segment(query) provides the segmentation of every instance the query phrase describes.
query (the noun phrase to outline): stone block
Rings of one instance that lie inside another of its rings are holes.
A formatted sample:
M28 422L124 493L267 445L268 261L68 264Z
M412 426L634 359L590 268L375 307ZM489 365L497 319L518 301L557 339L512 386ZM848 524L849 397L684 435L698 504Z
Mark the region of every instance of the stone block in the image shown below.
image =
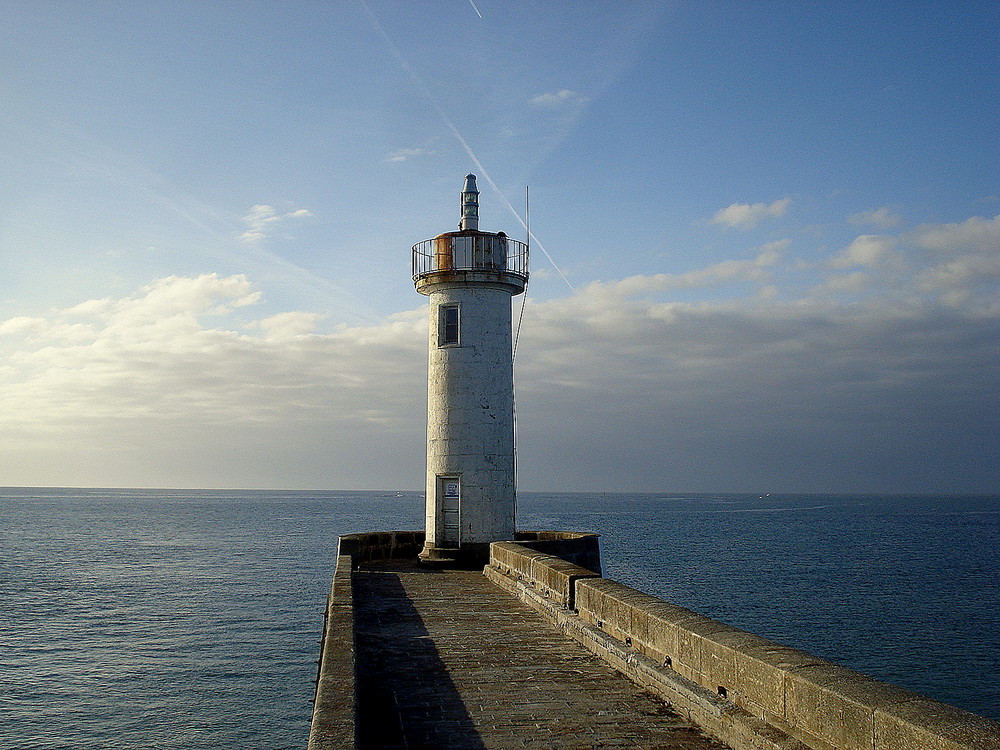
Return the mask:
M632 611L633 607L631 603L638 592L631 588L620 583L606 579L590 578L578 582L576 586L576 607L579 612L584 606L593 616L592 624L601 624L602 629L614 638L624 641L631 636ZM584 594L584 587L588 588Z
M884 683L844 667L830 663L814 666L805 666L789 671L786 675L786 719L796 730L843 750L868 749L873 747L875 710L895 704L921 698L918 694L888 683Z
M511 542L492 542L489 547L490 551L489 565L496 568L508 567L511 555L517 552L519 546Z
M360 534L353 534L339 537L338 550L338 555L348 555L352 557L356 566L361 560L361 554L364 544Z
M631 623L631 609L630 600L634 592L627 586L619 584L616 588L605 588L604 604L602 613L605 624L605 630L618 639L624 641L629 635Z
M599 535L586 532L541 531L518 531L514 539L529 548L567 560L598 574L602 572L600 557Z
M578 615L585 622L591 625L596 625L597 615L595 610L599 607L598 600L602 597L603 593L600 586L594 586L595 582L603 582L608 579L583 579L575 587L575 604Z
M625 598L632 589L612 580L600 578L587 578L579 581L575 587L575 604L581 618L593 625L599 625L609 633L609 627L619 632Z
M643 606L641 617L643 621L644 636L640 637L641 650L662 665L669 656L671 668L678 657L677 628L679 623L696 616L696 614L680 606L657 599Z
M1000 723L927 698L920 699L875 709L875 739L874 750L1000 750Z
M649 637L649 610L661 600L649 594L631 588L623 597L623 603L625 607L623 614L628 613L628 621L626 622L623 617L621 624L623 630L627 631L629 637L634 645L638 643L645 643Z
M550 593L552 597L561 607L574 608L574 584L578 579L599 577L598 574L555 556L548 555L533 558L531 562L531 578L541 590Z
M423 546L426 534L422 531L394 531L390 533L392 538L391 545L391 550L390 554L392 558L415 558Z
M331 606L328 612L323 647L321 675L349 675L353 678L353 640L354 614L350 608L345 607Z
M733 628L708 633L702 638L701 669L706 681L706 686L714 691L731 699L742 689L738 673L738 655L745 649L751 646L771 643L768 640L754 634Z
M531 563L534 558L543 556L543 553L530 550L514 542L491 542L490 547L490 565L512 571L512 576L518 580L531 581Z
M334 605L345 605L349 606L353 604L353 592L352 559L350 555L338 555L329 602Z
M693 613L690 617L686 618L678 623L676 629L677 653L674 668L686 676L704 686L708 686L704 680L702 659L703 645L705 636L725 631L735 631L736 629L707 617Z
M829 665L830 662L802 651L760 638L758 642L748 642L736 652L736 695L732 698L735 702L758 716L766 715L785 721L785 706L786 676L790 671L806 666Z

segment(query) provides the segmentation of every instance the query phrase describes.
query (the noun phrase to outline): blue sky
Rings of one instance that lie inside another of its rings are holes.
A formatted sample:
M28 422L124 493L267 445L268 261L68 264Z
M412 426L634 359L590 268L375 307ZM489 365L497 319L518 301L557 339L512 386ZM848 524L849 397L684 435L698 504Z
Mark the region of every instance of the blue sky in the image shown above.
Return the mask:
M517 359L520 481L524 490L772 491L999 491L1000 221L997 6L992 3L683 3L367 2L10 4L0 35L0 484L350 488L422 487L426 305L409 279L409 245L454 227L463 174L480 174L483 228L522 237L524 186L530 186L534 260Z

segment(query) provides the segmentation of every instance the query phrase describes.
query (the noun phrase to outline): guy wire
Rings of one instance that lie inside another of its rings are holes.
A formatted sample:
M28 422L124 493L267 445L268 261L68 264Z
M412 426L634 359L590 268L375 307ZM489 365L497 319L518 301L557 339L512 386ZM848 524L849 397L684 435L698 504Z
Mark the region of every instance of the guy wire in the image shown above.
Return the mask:
M518 470L517 461L517 427L516 394L514 392L515 397L512 401L513 443L514 504L516 519ZM524 290L522 294L522 302L512 348L512 367L516 354L517 345L527 297L528 282L526 278ZM526 261L530 261L530 219L528 186L525 186L525 211L526 247ZM516 391L516 386L512 377L512 389Z

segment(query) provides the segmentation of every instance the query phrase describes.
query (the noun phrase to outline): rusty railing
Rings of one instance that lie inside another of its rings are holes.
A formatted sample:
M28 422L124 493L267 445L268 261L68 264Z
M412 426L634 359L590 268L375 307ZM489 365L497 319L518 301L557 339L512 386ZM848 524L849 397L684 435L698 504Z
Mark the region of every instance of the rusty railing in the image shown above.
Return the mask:
M448 235L422 241L413 245L412 268L414 281L424 275L441 271L464 270L477 270L502 272L528 279L528 245L503 235L483 234Z

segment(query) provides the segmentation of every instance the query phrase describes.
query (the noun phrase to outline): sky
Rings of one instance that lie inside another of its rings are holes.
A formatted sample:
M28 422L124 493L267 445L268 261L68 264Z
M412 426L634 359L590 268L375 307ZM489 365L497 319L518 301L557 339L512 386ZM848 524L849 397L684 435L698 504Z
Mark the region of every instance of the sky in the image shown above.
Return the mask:
M410 245L456 227L463 176L479 175L482 228L525 238L525 188L530 195L531 279L513 312L521 321L515 364L519 487L521 491L926 493L1000 491L1000 5L990 2L617 2L506 0L267 2L30 2L0 3L0 485L358 489L422 489L426 408L426 299L413 291Z

